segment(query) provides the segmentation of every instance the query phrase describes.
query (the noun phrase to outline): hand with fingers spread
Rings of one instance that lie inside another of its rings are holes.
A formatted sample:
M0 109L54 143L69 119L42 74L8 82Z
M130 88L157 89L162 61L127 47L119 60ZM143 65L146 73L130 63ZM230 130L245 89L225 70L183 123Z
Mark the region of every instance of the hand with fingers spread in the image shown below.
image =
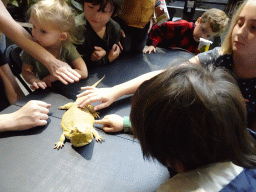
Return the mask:
M81 90L86 90L77 96L78 97L83 97L83 98L78 104L79 107L83 108L85 107L89 104L96 102L101 101L101 103L94 106L94 110L96 111L107 107L113 103L118 97L115 93L116 93L114 89L112 88L97 88L90 86L86 86L88 87L81 87Z
M73 83L76 81L77 83L81 77L81 76L78 72L71 68L71 66L64 62L55 58L54 57L52 62L51 60L51 63L47 65L45 64L52 75L54 76L60 81L64 84ZM53 62L54 61L56 62Z
M94 61L98 61L104 57L107 53L103 48L96 46L94 47L94 51L91 56L91 60Z
M145 46L143 50L143 53L147 53L148 51L149 55L152 51L152 53L156 53L156 48L152 45L150 46Z
M48 109L51 105L44 102L43 101L31 100L20 109L17 111L13 113L0 115L0 131L17 131L29 129L33 127L46 125L48 117L49 109Z
M102 129L106 132L119 132L123 130L123 120L124 118L118 115L112 114L106 116L102 119L100 120L96 120L93 122L97 124L101 124L103 125Z

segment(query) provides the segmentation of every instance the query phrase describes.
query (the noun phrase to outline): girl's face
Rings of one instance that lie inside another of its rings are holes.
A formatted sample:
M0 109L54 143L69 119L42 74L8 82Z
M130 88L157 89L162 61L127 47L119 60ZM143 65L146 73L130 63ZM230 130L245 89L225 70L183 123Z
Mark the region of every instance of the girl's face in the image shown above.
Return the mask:
M42 46L46 48L49 47L56 45L58 43L60 43L61 32L47 23L48 22L42 22L44 21L39 22L38 18L34 16L31 16L30 18L30 22L32 25L32 35L35 41Z
M232 31L232 48L234 53L255 55L256 53L256 3L252 1L249 1L245 6L239 16L238 15L238 20Z
M84 13L87 20L89 22L93 29L99 29L104 27L111 17L113 13L114 9L114 8L109 2L106 6L104 10L99 12L100 5L94 5L91 3L84 2Z

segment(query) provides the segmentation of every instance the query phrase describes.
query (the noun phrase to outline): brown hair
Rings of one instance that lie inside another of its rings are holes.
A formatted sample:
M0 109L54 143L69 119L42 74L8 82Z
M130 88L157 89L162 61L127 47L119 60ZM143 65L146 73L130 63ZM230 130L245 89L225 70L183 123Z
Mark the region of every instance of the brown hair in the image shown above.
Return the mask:
M201 17L201 22L204 23L208 22L209 23L211 28L214 33L218 33L219 36L226 28L228 24L229 19L225 12L219 9L213 8L203 13L203 15Z
M124 0L78 0L78 1L82 6L82 7L84 6L84 2L90 3L94 5L100 5L99 11L104 11L104 10L108 3L110 3L114 8L113 12L113 16L117 14L119 12L120 12L122 4L122 1Z
M217 162L231 161L239 166L256 167L256 158L255 147L251 137L246 129L247 123L245 102L234 78L227 72L222 69L215 69L212 67L206 69L201 66L196 66L190 63L186 63L179 66L175 65L153 78L143 83L135 93L132 99L132 107L130 117L134 133L134 137L139 139L144 157L156 159L164 165L175 167L174 165L177 160L181 162L187 170L195 169L201 166Z
M234 15L233 15L229 29L227 34L221 46L221 54L232 54L233 50L232 49L232 33L235 26L237 24L238 18L243 9L248 1L246 0L241 4L237 4L237 8Z

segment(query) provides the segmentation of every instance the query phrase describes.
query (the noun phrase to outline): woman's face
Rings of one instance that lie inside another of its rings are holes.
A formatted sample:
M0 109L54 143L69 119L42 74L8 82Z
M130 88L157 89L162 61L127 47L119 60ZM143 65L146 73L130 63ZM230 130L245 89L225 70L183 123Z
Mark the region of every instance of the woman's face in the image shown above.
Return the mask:
M239 16L236 24L233 29L232 34L232 48L234 53L237 53L243 55L256 55L256 2L252 1L249 1L245 6Z

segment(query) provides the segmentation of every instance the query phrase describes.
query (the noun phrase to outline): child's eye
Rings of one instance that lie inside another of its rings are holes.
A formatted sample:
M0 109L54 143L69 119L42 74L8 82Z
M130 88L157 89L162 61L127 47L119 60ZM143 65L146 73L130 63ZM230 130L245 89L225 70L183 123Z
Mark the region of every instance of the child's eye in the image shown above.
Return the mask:
M41 33L45 34L47 32L45 30L41 30Z

